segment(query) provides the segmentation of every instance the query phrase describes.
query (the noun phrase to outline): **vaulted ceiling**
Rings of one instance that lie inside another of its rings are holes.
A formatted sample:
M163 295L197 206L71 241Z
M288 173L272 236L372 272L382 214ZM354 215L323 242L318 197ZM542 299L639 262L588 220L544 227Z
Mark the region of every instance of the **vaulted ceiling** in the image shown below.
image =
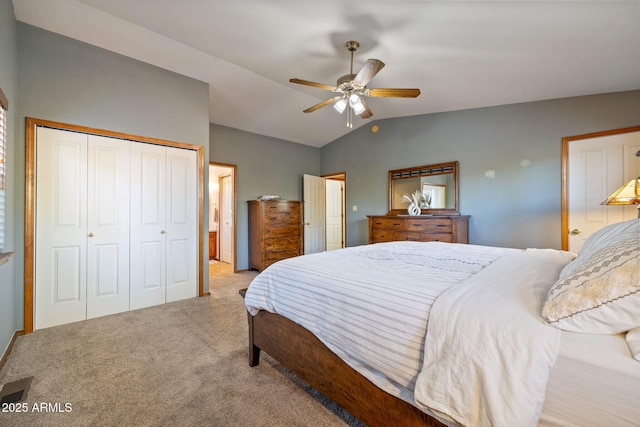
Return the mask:
M387 66L369 83L369 87L416 87L423 93L416 99L366 98L374 117L354 120L354 128L382 119L574 96L640 89L640 1L509 1L329 0L321 1L267 0L13 0L17 20L122 54L209 83L210 122L317 147L323 146L349 132L345 117L329 106L305 115L303 110L335 95L325 90L288 83L293 77L334 85L337 78L349 72L350 55L344 44L351 39L361 42L355 56L354 73L369 58L381 59Z

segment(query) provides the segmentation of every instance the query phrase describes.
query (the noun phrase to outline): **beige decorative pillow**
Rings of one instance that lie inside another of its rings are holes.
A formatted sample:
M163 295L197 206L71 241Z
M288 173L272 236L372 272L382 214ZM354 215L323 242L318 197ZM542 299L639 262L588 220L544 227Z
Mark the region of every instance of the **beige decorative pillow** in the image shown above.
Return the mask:
M561 329L575 332L612 334L625 332L640 326L640 219L633 222L620 223L613 227L608 227L593 238L598 241L597 245L590 245L586 253L581 252L579 256L563 270L558 281L550 289L542 313L543 317L552 325ZM622 228L625 232L621 241L619 232ZM612 233L611 238L607 238L607 233Z

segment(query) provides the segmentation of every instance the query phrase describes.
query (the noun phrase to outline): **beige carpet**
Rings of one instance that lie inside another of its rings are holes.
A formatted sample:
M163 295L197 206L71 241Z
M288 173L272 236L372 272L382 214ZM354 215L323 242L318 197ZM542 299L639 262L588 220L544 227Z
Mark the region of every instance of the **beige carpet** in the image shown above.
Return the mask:
M27 377L34 377L26 401L28 413L0 413L0 426L346 426L363 426L359 422L290 373L263 352L259 367L249 368L247 360L247 334L246 311L237 290L247 286L256 273L250 272L231 274L224 264L211 264L211 296L174 303L41 330L18 338L7 362L0 372L0 385ZM33 411L38 408L46 408L44 412Z

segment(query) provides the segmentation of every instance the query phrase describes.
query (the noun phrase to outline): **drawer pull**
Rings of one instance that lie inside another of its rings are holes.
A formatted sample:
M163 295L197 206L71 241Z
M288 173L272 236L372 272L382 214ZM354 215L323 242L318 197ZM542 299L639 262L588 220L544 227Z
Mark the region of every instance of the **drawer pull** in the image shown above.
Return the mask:
M394 226L398 226L402 224L399 223L393 223Z
M436 224L437 227L447 227L447 224Z

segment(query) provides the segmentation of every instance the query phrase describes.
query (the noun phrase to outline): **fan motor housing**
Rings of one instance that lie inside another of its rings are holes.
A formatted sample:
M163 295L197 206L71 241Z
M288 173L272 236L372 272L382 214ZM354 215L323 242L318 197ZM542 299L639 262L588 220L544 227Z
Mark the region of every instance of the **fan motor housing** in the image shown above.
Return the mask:
M344 84L348 82L350 86L351 81L355 79L356 75L357 74L347 74L338 78L336 87L339 87Z

